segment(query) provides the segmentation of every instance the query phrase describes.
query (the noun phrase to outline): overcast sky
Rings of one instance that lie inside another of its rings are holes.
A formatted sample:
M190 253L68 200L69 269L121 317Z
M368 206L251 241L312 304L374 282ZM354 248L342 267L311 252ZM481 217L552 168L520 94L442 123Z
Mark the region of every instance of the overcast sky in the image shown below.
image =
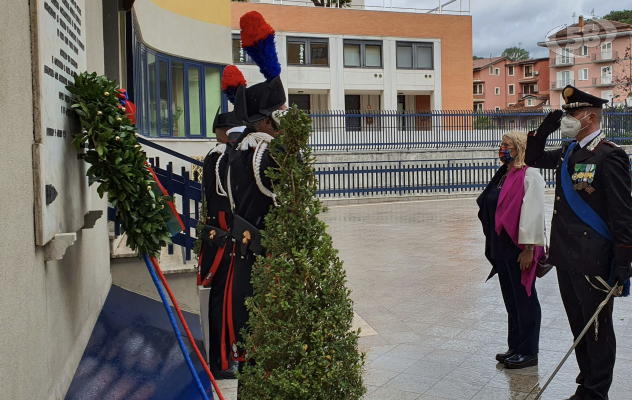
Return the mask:
M537 47L537 42L543 41L550 31L564 24L573 24L572 16L574 12L578 15L587 15L593 8L596 16L603 16L611 11L624 9L627 1L615 0L471 0L471 10L473 21L473 51L475 55L482 57L499 56L505 48L519 45L531 52L532 57L546 57L548 53L546 48ZM439 0L366 0L366 4L382 5L384 1L387 8L392 2L394 7L413 7L423 9L427 9L435 7L439 4ZM459 0L445 8L459 10ZM463 0L463 8L467 8L467 0ZM443 4L449 0L442 0Z

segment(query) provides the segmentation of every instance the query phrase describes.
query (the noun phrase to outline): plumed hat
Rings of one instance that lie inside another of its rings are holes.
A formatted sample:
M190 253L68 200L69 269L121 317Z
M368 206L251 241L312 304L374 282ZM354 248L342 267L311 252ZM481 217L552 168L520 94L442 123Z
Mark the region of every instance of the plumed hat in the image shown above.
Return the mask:
M255 11L251 11L242 16L240 20L242 46L244 50L258 66L266 81L249 87L239 86L237 90L235 104L235 115L238 119L248 122L254 122L264 119L280 108L287 100L280 76L281 70L275 45L275 31L265 20L261 14Z
M237 90L240 86L246 86L247 83L241 71L235 65L229 65L224 69L221 82L221 89L231 103L234 104ZM220 113L220 109L219 107L216 116L214 120L212 128L214 132L218 128L230 128L244 125L242 121L235 117L234 112Z

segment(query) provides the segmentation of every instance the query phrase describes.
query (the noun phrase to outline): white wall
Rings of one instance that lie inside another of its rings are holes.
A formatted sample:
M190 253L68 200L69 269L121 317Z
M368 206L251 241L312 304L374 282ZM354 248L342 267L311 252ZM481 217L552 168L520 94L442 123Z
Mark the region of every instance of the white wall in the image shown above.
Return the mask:
M20 94L15 96L4 96L0 104L0 119L3 123L0 133L3 143L0 161L0 186L4 190L0 206L0 340L0 398L13 400L30 399L63 399L82 355L110 286L109 242L106 218L101 218L93 229L78 231L78 241L69 248L64 259L56 262L44 262L43 248L34 245L34 200L32 154L33 132L33 110L29 6L27 1L4 2L0 20L2 31L0 42L0 54L12 56L0 58L0 93ZM86 16L88 68L103 74L103 53L101 0L86 0ZM93 193L92 209L105 209L105 202Z
M317 90L329 90L331 109L343 110L345 106L344 94L382 94L381 109L392 110L397 109L397 92L406 91L406 94L431 94L433 109L441 109L441 43L439 39L430 39L383 37L363 37L283 32L277 32L276 38L279 61L283 67L281 77L287 91L295 92L300 89L307 93ZM311 67L287 66L287 52L286 45L288 36L294 37L298 36L320 38L329 38L329 67ZM344 39L383 40L383 68L378 69L360 68L344 68L343 63L344 58L343 47ZM434 42L434 70L404 70L396 68L396 45L398 41ZM264 79L256 65L236 64L242 71L249 85L262 82ZM232 32L238 34L238 29Z

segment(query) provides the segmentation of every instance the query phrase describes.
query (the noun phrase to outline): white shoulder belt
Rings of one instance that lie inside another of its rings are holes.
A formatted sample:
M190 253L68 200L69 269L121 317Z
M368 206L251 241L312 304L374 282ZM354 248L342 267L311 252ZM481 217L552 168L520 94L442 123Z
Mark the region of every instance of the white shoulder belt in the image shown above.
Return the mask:
M276 195L264 186L261 179L260 167L263 155L269 144L273 139L271 135L261 132L252 132L245 137L239 144L237 148L239 150L244 151L250 148L254 148L253 163L253 170L256 183L261 193L271 198L276 206L278 206L276 199Z

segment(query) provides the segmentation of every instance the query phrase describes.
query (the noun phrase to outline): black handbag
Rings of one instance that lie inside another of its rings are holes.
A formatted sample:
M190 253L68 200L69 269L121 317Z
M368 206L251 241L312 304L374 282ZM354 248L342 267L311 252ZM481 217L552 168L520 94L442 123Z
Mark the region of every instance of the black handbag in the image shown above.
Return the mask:
M549 253L549 247L545 245L545 252L542 257L541 256L539 260L537 260L536 271L536 276L537 278L541 278L545 276L554 266L548 263Z

